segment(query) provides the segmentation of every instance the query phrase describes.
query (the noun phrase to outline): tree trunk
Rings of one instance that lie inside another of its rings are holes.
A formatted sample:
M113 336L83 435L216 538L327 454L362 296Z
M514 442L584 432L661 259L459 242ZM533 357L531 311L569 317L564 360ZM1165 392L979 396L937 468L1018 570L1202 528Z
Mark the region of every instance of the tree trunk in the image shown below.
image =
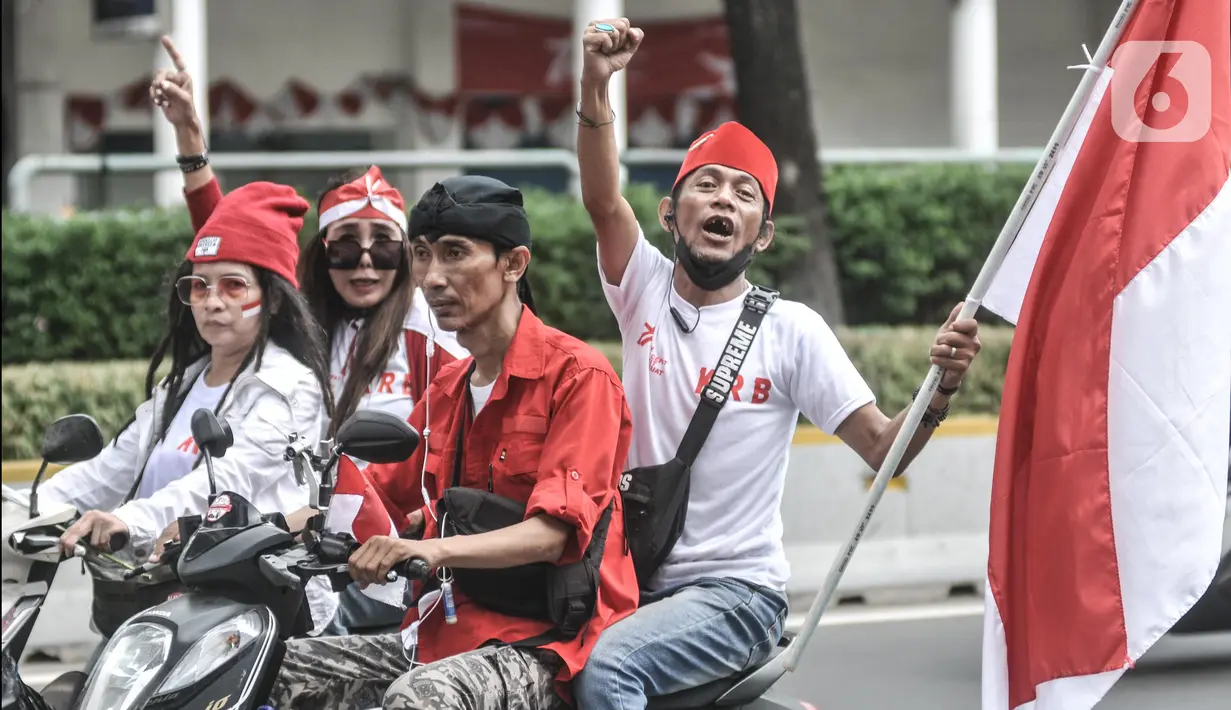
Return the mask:
M811 105L801 45L796 0L724 0L726 21L738 88L737 111L740 121L762 139L774 153L780 170L773 214L802 216L811 247L798 267L785 276L785 282L779 285L785 297L799 300L816 310L832 325L844 323L844 313L833 247L826 228L826 208L811 112Z

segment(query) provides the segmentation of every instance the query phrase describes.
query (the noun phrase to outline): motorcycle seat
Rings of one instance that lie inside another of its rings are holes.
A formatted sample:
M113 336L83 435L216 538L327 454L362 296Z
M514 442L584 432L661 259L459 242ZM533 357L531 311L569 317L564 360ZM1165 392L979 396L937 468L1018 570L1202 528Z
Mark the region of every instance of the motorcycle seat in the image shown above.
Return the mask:
M63 674L51 681L40 693L43 700L52 710L70 710L76 705L78 698L82 692L89 677L83 671L72 671Z
M684 690L668 695L649 698L646 710L692 710L710 706L738 683L784 651L795 634L788 633L783 636L777 645L763 661L737 674L713 681L697 687ZM733 698L724 701L723 705L739 706L749 702L756 698Z

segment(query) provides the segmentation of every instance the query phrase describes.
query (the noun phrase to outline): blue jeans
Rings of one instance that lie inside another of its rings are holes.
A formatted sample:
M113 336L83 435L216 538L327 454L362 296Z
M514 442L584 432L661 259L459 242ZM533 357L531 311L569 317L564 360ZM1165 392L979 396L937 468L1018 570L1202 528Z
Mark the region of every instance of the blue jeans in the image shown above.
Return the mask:
M633 614L602 631L591 655L573 684L578 710L643 710L649 697L667 695L734 675L765 660L784 632L787 603L784 593L729 578L703 578L681 587L643 595L640 608Z

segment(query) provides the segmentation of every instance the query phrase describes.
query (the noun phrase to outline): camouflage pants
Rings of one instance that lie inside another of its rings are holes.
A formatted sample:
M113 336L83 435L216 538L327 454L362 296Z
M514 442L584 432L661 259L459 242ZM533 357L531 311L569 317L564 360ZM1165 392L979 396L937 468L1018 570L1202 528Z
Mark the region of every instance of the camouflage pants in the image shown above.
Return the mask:
M469 710L560 710L567 707L555 692L554 676L561 662L548 652L499 646L487 647L412 669L403 653L399 634L371 636L345 636L289 640L282 666L271 693L270 704L278 710L367 710L374 707L389 710L439 710L455 708Z

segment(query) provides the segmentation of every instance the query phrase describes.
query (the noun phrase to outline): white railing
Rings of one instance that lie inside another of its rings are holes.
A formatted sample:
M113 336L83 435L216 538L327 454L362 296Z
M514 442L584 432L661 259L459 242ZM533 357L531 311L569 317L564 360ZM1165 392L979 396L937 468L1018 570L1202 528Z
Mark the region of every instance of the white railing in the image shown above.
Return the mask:
M385 170L403 169L464 168L470 169L556 167L576 174L576 155L569 150L548 148L509 150L429 150L213 153L209 158L217 170L240 169L322 169L339 170L361 165L379 164ZM32 201L32 185L35 179L44 174L151 173L168 170L167 156L152 154L30 154L17 159L8 176L10 209L19 212L29 211ZM1020 148L1002 149L990 154L943 148L833 148L820 150L818 158L823 164L953 162L1035 163L1042 148ZM622 156L623 165L680 165L685 151L677 149L628 149Z

